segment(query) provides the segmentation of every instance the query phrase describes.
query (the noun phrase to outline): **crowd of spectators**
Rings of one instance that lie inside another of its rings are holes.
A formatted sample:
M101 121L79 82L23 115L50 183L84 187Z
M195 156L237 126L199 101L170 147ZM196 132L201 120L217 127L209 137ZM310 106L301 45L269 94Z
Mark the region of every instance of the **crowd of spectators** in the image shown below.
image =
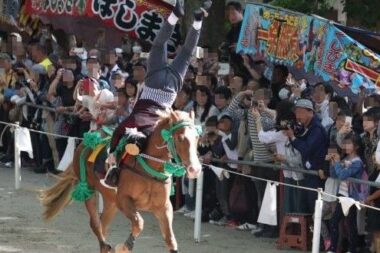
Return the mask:
M243 18L243 8L238 2L229 2L226 7L226 14L232 28L217 52L206 54L201 58L194 58L185 78L183 88L178 94L173 109L187 111L194 111L196 124L202 125L204 131L199 143L199 154L204 163L264 179L278 181L283 175L284 183L312 188L324 188L334 195L348 197L378 207L380 206L380 194L377 188L368 189L345 180L350 177L379 181L379 166L375 156L379 140L378 127L380 116L380 96L376 94L368 95L364 90L355 98L340 97L329 83L308 84L306 79L296 80L285 66L271 65L261 59L255 59L248 55L237 54L235 50ZM95 48L86 50L79 42L66 53L58 46L49 30L43 30L26 44L18 34L9 34L6 39L8 47L2 46L0 57L0 120L6 122L20 122L21 126L66 136L82 137L85 132L96 129L103 125L116 125L128 117L143 87L146 70L146 55L137 43L132 47L122 47L103 51ZM215 224L251 231L256 237L278 237L278 227L257 223L267 183L229 174L217 175L205 165L203 220ZM380 224L376 223L376 212L368 209L365 216L353 206L345 216L337 199L326 201L323 216L322 236L324 249L333 252L343 249L350 252L358 252L357 247L379 247ZM55 168L64 155L68 139L31 133L34 155L34 160L22 155L22 166L34 168L35 173L57 172ZM277 213L313 213L317 193L285 186L285 193ZM246 160L316 171L319 177L285 170L280 171L258 166L243 166L235 164L214 162L213 158L225 160ZM177 212L194 218L195 188L196 181L184 178L176 182L181 183L184 196L184 206ZM11 167L13 162L13 137L9 128L1 125L2 134L1 161L5 166ZM88 98L88 81L99 89L97 105L92 107ZM24 102L55 108L55 112L20 105ZM365 240L366 234L373 236L368 244ZM339 226L344 219L346 226Z

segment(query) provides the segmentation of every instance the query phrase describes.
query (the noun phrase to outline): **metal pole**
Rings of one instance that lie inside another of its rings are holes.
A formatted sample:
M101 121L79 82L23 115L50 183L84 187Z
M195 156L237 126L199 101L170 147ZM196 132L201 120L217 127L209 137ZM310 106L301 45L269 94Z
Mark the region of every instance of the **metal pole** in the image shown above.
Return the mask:
M318 194L318 198L316 201L315 205L314 222L313 240L312 243L312 253L319 253L320 247L320 234L321 230L322 214L323 203L322 196L322 189L317 189L319 190Z
M18 135L19 127L17 126L15 127L14 128L14 161L15 179L15 189L18 190L20 189L21 181L21 175L20 166L21 168L20 154L16 136ZM14 123L18 125L18 122Z
M203 169L200 173L198 178L197 179L196 198L195 213L194 232L194 239L196 243L199 243L201 238L201 229L202 211L202 207L203 187L203 180L204 174Z

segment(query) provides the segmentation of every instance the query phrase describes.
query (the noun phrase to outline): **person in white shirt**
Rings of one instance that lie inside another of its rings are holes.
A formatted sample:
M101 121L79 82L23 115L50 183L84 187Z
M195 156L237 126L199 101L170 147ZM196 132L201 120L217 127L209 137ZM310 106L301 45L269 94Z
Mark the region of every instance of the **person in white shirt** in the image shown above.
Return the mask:
M259 141L265 144L275 144L276 148L275 158L285 166L292 168L302 168L302 159L300 153L290 145L289 138L284 134L282 130L291 126L296 120L293 110L294 104L288 101L280 101L276 108L276 129L264 132L263 130L261 121L256 121L258 133ZM302 192L298 189L290 187L285 187L284 199L284 209L285 213L300 213L303 211L302 206ZM303 175L304 174L284 169L283 174L285 179L285 183L297 185L302 185Z

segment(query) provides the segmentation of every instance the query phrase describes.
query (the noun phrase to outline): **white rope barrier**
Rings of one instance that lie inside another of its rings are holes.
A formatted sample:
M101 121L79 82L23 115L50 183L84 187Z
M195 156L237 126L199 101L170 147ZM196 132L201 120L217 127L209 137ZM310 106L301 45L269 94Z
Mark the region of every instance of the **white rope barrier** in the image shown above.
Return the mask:
M314 219L313 234L312 249L312 253L320 253L320 234L322 221L323 199L323 195L325 195L337 199L340 197L325 192L321 189L309 188L309 187L294 185L286 183L270 180L264 179L230 170L223 168L219 168L222 170L232 174L249 178L253 180L257 180L262 181L273 184L286 186L304 190L312 191L318 193L318 197L315 203ZM194 236L194 240L196 243L200 243L201 235L201 227L202 207L203 185L203 170L202 173L202 179L197 181L197 188L195 212ZM380 208L378 208L361 203L355 200L354 205L380 211ZM209 164L203 164L204 166L209 167ZM230 162L228 161L222 161L225 162ZM366 182L369 183L374 183L372 182Z
M31 132L33 132L37 133L51 136L61 138L73 138L77 140L83 140L83 138L75 137L71 136L67 136L58 134L51 133L37 130L25 127L22 127L27 129ZM2 121L0 121L0 124L12 127L19 127L21 128L21 126L17 124L13 123L6 122Z

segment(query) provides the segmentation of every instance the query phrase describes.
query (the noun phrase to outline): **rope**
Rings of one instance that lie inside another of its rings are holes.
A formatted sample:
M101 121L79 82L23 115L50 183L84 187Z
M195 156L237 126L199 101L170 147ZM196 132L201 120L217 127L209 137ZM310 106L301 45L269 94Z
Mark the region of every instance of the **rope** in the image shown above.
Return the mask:
M268 182L273 184L286 186L300 189L305 190L316 192L326 196L332 197L336 199L339 199L339 197L325 192L321 189L309 188L309 187L294 185L276 181L264 179L249 175L245 175L245 174L230 170L223 168L217 167L232 174L245 177L256 180L261 181ZM357 204L363 207L375 210L380 211L380 208L378 208L364 204L356 200L354 204ZM204 164L203 162L202 166L203 165L210 168L209 166L211 165L207 164Z
M261 167L268 168L276 170L286 170L290 171L299 172L303 174L307 174L317 176L319 176L318 172L313 170L306 170L298 168L293 168L286 166L268 163L250 161L230 160L212 159L213 162L226 163L230 163L242 165L247 165ZM364 184L375 187L380 188L380 183L379 183L368 181L363 180L355 178L349 178L345 180L347 180L354 183L360 184Z
M77 140L83 140L83 138L62 135L50 133L36 130L25 127L22 127L27 129L31 132L33 132L48 135L61 138L73 138ZM21 127L20 125L13 123L6 122L2 121L0 121L0 124L8 126L17 127Z

